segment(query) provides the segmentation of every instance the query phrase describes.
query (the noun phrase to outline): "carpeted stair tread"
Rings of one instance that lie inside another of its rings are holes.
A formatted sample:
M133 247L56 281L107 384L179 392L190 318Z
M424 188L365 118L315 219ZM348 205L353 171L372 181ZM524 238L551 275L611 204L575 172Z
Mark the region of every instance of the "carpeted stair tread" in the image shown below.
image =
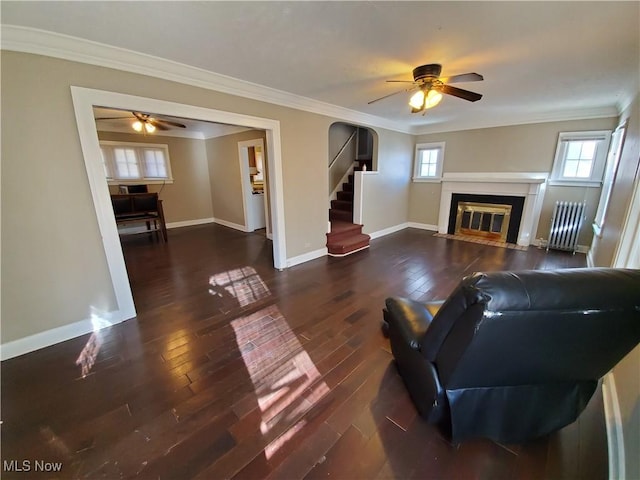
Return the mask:
M329 210L329 218L332 222L335 221L342 221L351 223L353 218L353 213L350 211L334 209L333 208Z
M337 194L337 200L342 200L352 202L354 197L354 192L352 191L338 191Z
M369 246L370 237L369 235L360 233L339 240L334 243L332 240L327 242L327 249L330 254L347 254L365 247Z
M340 221L332 221L331 224L331 230L330 234L342 234L350 232L353 233L361 233L362 225L355 224L350 222Z
M348 200L331 200L330 204L332 209L341 210L343 210L351 212L353 211L353 202Z

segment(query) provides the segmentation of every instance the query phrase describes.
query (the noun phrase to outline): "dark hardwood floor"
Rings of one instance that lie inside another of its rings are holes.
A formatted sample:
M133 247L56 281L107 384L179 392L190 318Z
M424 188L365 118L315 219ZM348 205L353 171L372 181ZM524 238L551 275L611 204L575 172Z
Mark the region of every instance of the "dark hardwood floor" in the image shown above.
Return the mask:
M345 479L427 478L432 479L603 479L607 477L607 445L600 389L578 421L550 437L522 445L501 445L481 439L453 445L417 415L392 361L389 344L380 332L381 310L386 296L402 295L417 299L445 298L464 274L485 270L549 269L584 266L586 257L536 249L519 251L433 237L431 232L409 229L371 241L371 248L345 258L324 257L280 272L272 268L271 243L261 234L244 234L215 224L171 230L168 244L129 236L123 242L138 318L2 363L2 478L236 478L311 479L327 477ZM60 461L61 472L36 472L38 468L56 469Z

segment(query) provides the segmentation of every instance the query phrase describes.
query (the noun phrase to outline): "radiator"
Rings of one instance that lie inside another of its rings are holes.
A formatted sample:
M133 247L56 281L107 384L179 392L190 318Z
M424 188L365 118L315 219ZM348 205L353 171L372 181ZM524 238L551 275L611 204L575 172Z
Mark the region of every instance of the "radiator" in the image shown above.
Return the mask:
M571 251L575 254L577 246L578 236L584 219L586 208L586 202L577 202L557 201L553 213L547 247L547 251L551 249Z

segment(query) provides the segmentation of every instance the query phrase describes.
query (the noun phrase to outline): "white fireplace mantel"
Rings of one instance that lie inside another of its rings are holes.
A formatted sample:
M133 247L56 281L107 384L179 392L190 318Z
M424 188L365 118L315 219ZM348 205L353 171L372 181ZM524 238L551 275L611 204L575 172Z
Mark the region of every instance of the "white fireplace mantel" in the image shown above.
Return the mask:
M539 172L470 172L466 173L443 173L438 229L439 233L447 233L452 197L453 193L462 194L496 195L525 197L523 212L517 241L518 245L527 246L533 241L536 233L540 216L548 174Z

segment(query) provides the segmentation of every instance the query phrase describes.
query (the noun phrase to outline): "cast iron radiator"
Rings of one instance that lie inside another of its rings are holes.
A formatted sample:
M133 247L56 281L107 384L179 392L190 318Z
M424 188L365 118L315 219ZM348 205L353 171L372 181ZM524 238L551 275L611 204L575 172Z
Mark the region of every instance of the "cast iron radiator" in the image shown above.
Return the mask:
M584 219L586 208L586 202L578 202L556 201L551 223L547 250L552 249L570 251L575 254L577 246L578 236Z

